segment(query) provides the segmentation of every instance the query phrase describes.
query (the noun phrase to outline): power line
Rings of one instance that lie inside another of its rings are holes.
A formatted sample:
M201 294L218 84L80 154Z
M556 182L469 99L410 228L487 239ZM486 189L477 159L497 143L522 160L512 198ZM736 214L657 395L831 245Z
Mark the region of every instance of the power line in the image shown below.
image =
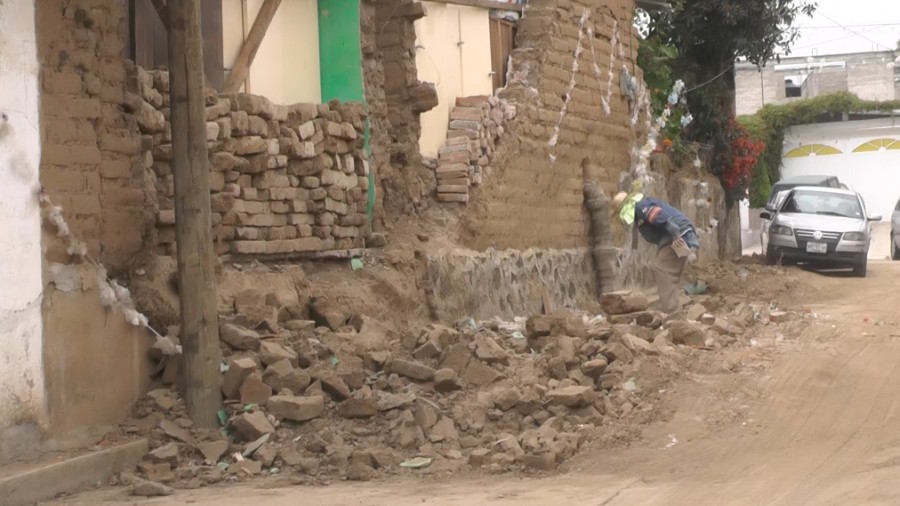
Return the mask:
M866 36L843 25L829 16L824 13L825 12L817 11L821 16L830 21L852 33L878 46L884 47L888 50L894 50L895 48L887 46L867 37Z

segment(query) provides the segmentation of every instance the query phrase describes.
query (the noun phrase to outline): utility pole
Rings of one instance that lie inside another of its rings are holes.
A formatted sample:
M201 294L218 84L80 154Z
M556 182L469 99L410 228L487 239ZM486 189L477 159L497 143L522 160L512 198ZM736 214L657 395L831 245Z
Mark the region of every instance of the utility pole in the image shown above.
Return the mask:
M215 260L212 240L208 156L206 132L202 43L199 0L169 0L165 3L168 22L168 60L170 72L171 126L172 130L177 252L181 319L182 365L182 393L189 415L197 427L216 428L222 401L220 387L220 356L216 297Z

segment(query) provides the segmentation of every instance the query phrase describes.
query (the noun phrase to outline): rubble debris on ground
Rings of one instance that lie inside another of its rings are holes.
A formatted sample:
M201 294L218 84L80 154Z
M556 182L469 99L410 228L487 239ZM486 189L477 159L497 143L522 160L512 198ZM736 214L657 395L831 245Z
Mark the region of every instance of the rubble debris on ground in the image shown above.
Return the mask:
M173 384L179 361L158 353L160 378L170 384L149 393L123 428L126 433L148 435L152 448L136 469L140 479L166 487L184 488L263 475L285 475L298 482L322 483L335 479L370 480L382 475L480 469L498 473L514 470L554 471L596 435L599 428L622 421L640 423L665 391L663 379L647 376L647 370L671 371L670 378L678 377L679 359L736 343L749 344L759 328L804 319L766 303L752 304L741 298L722 295L696 296L674 320L652 310L646 296L626 292L603 295L600 314L564 309L552 314L482 322L464 320L454 327L432 324L419 329L395 329L369 316L351 314L346 307L326 299L313 299L307 307L280 307L278 298L254 289L237 295L232 312L220 316L224 363L222 368L223 426L217 430L195 429ZM166 492L165 488L141 485L135 493Z

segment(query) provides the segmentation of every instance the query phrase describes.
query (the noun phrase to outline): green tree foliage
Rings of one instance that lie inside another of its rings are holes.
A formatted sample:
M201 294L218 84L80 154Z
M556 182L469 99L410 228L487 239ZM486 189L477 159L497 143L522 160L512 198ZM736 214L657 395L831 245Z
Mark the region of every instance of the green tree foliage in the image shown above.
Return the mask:
M739 58L761 67L777 58L778 54L787 54L800 33L792 24L797 17L811 15L817 4L804 0L671 0L672 10L644 14L642 30L646 44L653 48L673 47L677 52L677 58L664 60L671 66L671 74L682 78L690 91L687 96L689 108L695 121L687 133L689 139L714 146L717 160L730 160L732 147L722 128L735 115L735 83L734 64ZM713 168L714 173L723 173L724 167ZM648 58L641 62L647 73Z
M754 169L753 177L750 188L750 208L763 208L765 205L772 191L772 184L770 180L765 158L761 158Z

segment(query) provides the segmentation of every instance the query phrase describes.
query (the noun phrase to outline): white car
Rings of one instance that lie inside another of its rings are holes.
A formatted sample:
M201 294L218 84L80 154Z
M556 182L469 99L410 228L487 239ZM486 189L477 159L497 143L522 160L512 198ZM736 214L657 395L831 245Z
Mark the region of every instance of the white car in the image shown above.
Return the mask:
M899 199L892 214L891 221L891 247L890 251L892 260L900 260L900 201Z
M780 261L834 267L851 267L857 277L866 277L867 261L872 232L871 222L881 220L882 216L869 216L863 199L858 193L848 190L818 187L798 187L787 192L775 212L768 211L761 213L761 218L772 221L768 231L769 239L765 255L767 263L771 265Z

